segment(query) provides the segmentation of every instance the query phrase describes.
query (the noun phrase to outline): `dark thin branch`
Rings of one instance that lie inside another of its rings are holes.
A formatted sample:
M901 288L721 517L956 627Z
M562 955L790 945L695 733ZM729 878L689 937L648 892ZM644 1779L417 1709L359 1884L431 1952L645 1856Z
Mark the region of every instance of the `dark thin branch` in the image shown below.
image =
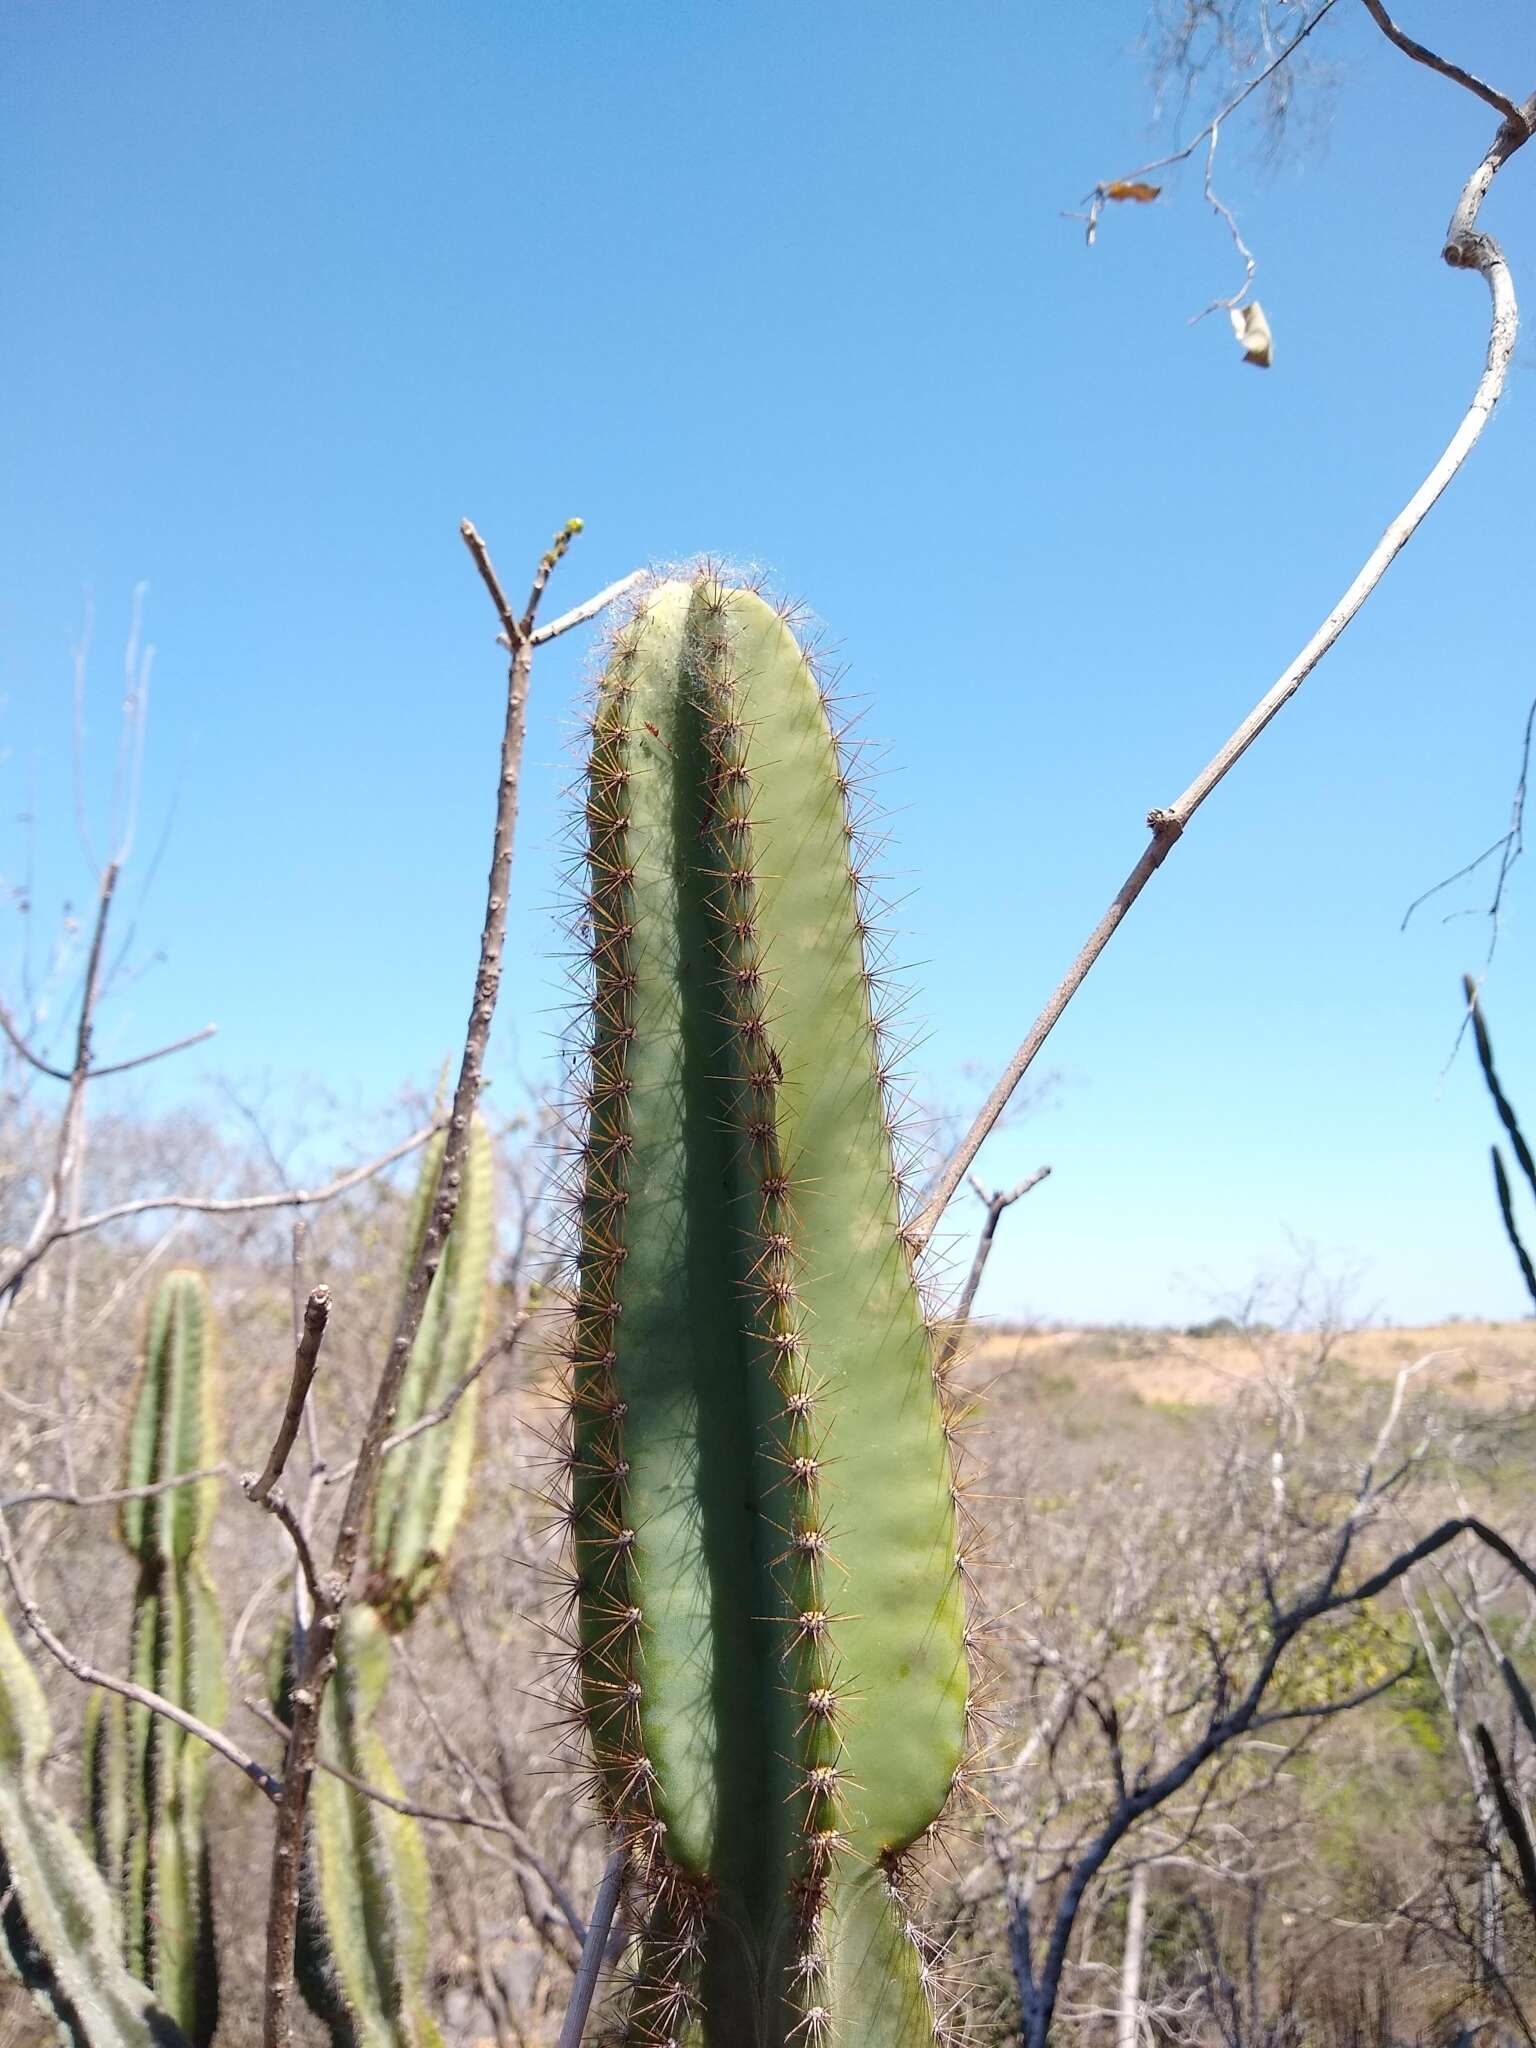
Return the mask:
M1257 1715L1248 1723L1247 1733L1289 1722L1305 1720L1309 1723L1335 1717L1351 1711L1381 1696L1414 1675L1419 1665L1416 1653L1405 1664L1382 1679L1338 1700L1271 1710Z
M1522 117L1520 107L1511 99L1453 62L1438 55L1406 34L1390 17L1380 0L1362 0L1367 12L1389 40L1407 56L1467 90L1509 119L1519 121Z
M1474 1734L1503 1827L1516 1857L1522 1890L1529 1910L1536 1915L1536 1850L1526 1818L1507 1780L1501 1759L1487 1727L1480 1722L1475 1725Z
M1508 1656L1504 1654L1500 1660L1501 1675L1509 1692L1517 1714L1529 1737L1536 1743L1536 1705L1524 1681Z
M1515 1111L1502 1089L1494 1063L1490 1038L1475 984L1469 975L1463 978L1463 988L1479 1061L1487 1089L1530 1188L1536 1195L1536 1161L1524 1137Z
M1498 941L1503 904L1512 871L1524 853L1524 811L1528 793L1533 740L1536 736L1536 698L1527 709L1508 829L1483 852L1415 898L1406 908L1399 930L1405 930L1416 910L1435 896L1476 872L1488 861L1498 855L1498 867L1493 892L1485 912L1491 924L1485 964L1491 963ZM1449 923L1455 915L1466 913L1453 913L1443 921Z
M1340 1591L1339 1582L1360 1522L1361 1499L1341 1526L1337 1544L1311 1595L1275 1617L1270 1624L1270 1640L1254 1676L1235 1705L1211 1719L1201 1737L1157 1777L1144 1781L1118 1803L1105 1825L1071 1867L1039 1971L1033 2014L1025 2033L1029 2048L1046 2048L1070 1941L1086 1890L1135 1823L1177 1794L1218 1754L1262 1724L1261 1706L1286 1651L1304 1630L1321 1617L1365 1604L1461 1535L1470 1534L1501 1557L1531 1587L1536 1590L1536 1571L1505 1538L1474 1516L1449 1519L1355 1586ZM1368 1493L1378 1443L1362 1484L1362 1501ZM1288 1710L1278 1710L1266 1719L1283 1720L1303 1717Z
M330 1288L321 1284L309 1294L304 1310L302 1329L297 1344L285 1411L263 1472L244 1485L248 1499L257 1504L264 1504L283 1472L302 1423L303 1414L318 1363L319 1354L328 1323L331 1303Z
M8 1008L0 1001L0 1030L8 1040L17 1054L29 1065L47 1077L65 1083L71 1079L69 1071L52 1066L38 1054L25 1039Z
M624 1881L628 1854L622 1846L613 1849L600 1882L558 2043L558 2048L581 2048L590 2009L604 1961L609 1936Z
M1441 254L1450 267L1477 269L1489 290L1491 314L1484 368L1463 417L1421 484L1387 527L1351 584L1308 642L1172 806L1155 808L1146 816L1151 839L1005 1069L908 1232L909 1241L919 1250L928 1242L986 1138L1070 1002L1138 897L1172 850L1197 811L1301 687L1351 623L1476 445L1503 391L1517 336L1518 311L1511 273L1497 241L1477 228L1480 207L1498 170L1529 139L1536 97L1516 122L1506 120L1459 197Z
M257 1503L278 1520L291 1540L310 1601L317 1604L322 1596L320 1583L310 1544L300 1521L280 1488L272 1487Z
M1534 1311L1536 1311L1536 1269L1522 1240L1514 1212L1510 1186L1500 1151L1496 1145L1490 1147L1490 1158L1493 1171L1497 1201L1506 1235L1518 1262Z
M539 603L550 574L581 524L568 521L540 561L524 614L514 619L481 537L467 520L460 531L509 639L510 653L491 858L478 958L462 1054L431 1209L405 1285L401 1307L346 1495L329 1572L321 1583L293 1695L294 1711L273 1853L268 1912L263 2048L291 2048L293 1976L305 1809L316 1760L321 1706L334 1666L334 1646L363 1542L383 1452L394 1421L402 1382L457 1207L501 979L528 691L534 651L531 638Z
M970 1186L985 1206L986 1212L967 1279L940 1353L939 1363L941 1367L954 1357L970 1321L975 1299L989 1258L999 1221L1006 1210L1030 1192L1052 1173L1051 1165L1043 1165L1011 1190L988 1193L972 1176Z

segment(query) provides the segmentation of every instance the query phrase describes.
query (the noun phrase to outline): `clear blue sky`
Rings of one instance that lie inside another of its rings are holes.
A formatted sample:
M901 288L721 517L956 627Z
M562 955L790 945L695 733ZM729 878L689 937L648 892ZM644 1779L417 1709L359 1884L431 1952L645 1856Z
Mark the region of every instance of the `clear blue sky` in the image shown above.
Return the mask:
M1238 282L1232 250L1187 171L1156 207L1115 212L1092 253L1062 210L1163 144L1136 49L1139 0L1056 8L883 0L596 0L564 9L472 0L189 7L160 0L13 0L0 23L3 465L0 517L0 873L35 866L38 934L86 883L69 797L69 642L94 598L93 759L105 768L132 586L145 578L156 658L135 901L138 958L160 961L121 990L102 1027L115 1053L217 1018L220 1038L157 1081L158 1099L206 1100L211 1077L300 1091L311 1077L359 1102L432 1078L460 1031L481 901L503 669L456 524L471 515L515 581L568 513L588 522L555 593L566 604L639 563L708 551L759 564L827 621L887 755L902 956L914 963L918 1092L960 1101L999 1066L1139 849L1146 807L1171 800L1319 620L1445 438L1475 383L1487 325L1484 287L1437 262L1444 220L1494 125L1485 108L1397 56L1346 0L1314 41L1339 73L1330 122L1273 176L1257 163L1258 123L1233 122L1222 157L1277 339L1272 373L1243 366L1223 320L1187 317ZM1488 1111L1469 1060L1443 1074L1480 922L1400 921L1407 902L1502 829L1534 665L1530 344L1484 446L1342 646L1193 826L1052 1041L1055 1099L984 1155L993 1182L1049 1158L1057 1171L1000 1240L986 1306L1069 1319L1188 1319L1309 1241L1329 1265L1362 1269L1359 1304L1404 1320L1524 1308L1487 1188ZM550 903L584 649L572 638L538 665L504 1019L491 1062L503 1088L547 1059L561 973ZM1508 1078L1536 1121L1536 867L1518 875L1488 998ZM1515 0L1452 9L1460 57L1524 92L1536 77L1536 20ZM1536 306L1535 151L1507 171L1487 212ZM4 907L0 967L12 987L21 941ZM353 1134L317 1126L317 1160Z

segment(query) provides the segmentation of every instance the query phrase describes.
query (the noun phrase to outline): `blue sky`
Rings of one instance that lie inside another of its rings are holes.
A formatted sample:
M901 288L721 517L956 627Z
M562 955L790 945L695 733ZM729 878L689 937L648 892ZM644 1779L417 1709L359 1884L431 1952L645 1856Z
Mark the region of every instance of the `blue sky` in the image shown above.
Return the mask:
M1243 366L1222 317L1187 323L1241 275L1188 170L1154 207L1116 210L1091 253L1064 208L1174 139L1151 125L1137 0L1073 8L613 0L557 10L475 0L187 7L158 0L13 0L0 26L0 221L8 313L1 329L0 874L35 876L36 946L89 881L71 822L69 645L94 602L90 756L101 801L132 590L143 579L156 654L139 853L129 889L141 962L102 1020L114 1054L217 1018L221 1034L142 1098L207 1102L213 1078L300 1101L315 1082L358 1105L431 1080L461 1029L482 893L503 669L456 523L472 516L513 582L569 513L588 522L551 601L569 604L637 564L707 551L760 565L824 619L886 754L900 957L912 962L918 1093L962 1104L993 1076L1137 853L1147 806L1170 801L1317 623L1450 432L1481 366L1486 294L1437 262L1444 220L1493 127L1486 109L1388 49L1352 0L1313 39L1337 87L1307 146L1266 172L1258 121L1233 121L1220 160L1277 340L1273 372ZM1480 882L1399 927L1408 901L1492 840L1505 822L1534 671L1528 499L1533 352L1524 342L1504 405L1470 466L1339 649L1201 815L1068 1014L1044 1060L1061 1078L1048 1103L988 1148L987 1180L1056 1168L999 1241L985 1306L1070 1320L1186 1320L1313 1247L1325 1269L1359 1272L1356 1306L1406 1320L1524 1308L1487 1188L1488 1110L1465 1057L1448 1070L1461 968L1481 963ZM505 1002L491 1065L504 1096L547 1061L562 986L551 900L585 650L573 635L539 660ZM1487 997L1509 1085L1536 1109L1531 873L1518 872ZM1518 0L1455 11L1459 57L1523 92L1536 72L1536 23ZM1534 279L1531 158L1512 163L1487 210L1521 279ZM319 1111L304 1151L326 1161L356 1134ZM2 909L0 971L15 990L21 925Z

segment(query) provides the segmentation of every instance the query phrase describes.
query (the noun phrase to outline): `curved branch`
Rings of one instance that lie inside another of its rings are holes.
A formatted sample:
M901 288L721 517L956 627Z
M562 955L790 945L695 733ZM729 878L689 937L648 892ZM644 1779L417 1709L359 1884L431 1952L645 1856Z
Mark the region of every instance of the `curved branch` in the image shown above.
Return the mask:
M1502 93L1454 63L1441 57L1406 34L1391 18L1380 0L1362 0L1368 13L1389 40L1407 56L1468 90L1509 119L1520 119L1520 111L1516 104Z
M1385 531L1354 580L1305 646L1173 805L1148 812L1151 840L1028 1032L935 1185L932 1196L908 1232L917 1250L927 1243L1009 1099L1108 942L1201 805L1297 691L1350 624L1476 445L1503 391L1517 336L1518 312L1512 277L1499 243L1476 227L1480 206L1499 168L1529 139L1536 112L1535 95L1515 119L1506 120L1459 198L1441 254L1449 266L1481 272L1490 292L1491 318L1484 368L1464 416L1426 477Z
M315 1189L286 1189L273 1193L225 1198L173 1195L135 1198L74 1219L53 1223L39 1240L24 1248L0 1278L0 1301L7 1297L56 1244L120 1220L161 1210L211 1215L231 1215L311 1206L329 1201L359 1185L421 1147L444 1127L440 1118L386 1152Z

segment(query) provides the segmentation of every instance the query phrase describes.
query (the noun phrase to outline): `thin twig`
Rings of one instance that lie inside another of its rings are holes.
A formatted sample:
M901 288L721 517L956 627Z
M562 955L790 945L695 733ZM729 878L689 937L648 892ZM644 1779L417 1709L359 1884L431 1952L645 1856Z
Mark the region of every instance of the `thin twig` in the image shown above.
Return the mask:
M1515 1255L1533 1307L1536 1312L1536 1269L1522 1239L1514 1211L1511 1191L1505 1167L1497 1146L1490 1146L1490 1154L1497 1201L1507 1238Z
M312 1550L300 1519L288 1502L282 1489L274 1487L261 1497L259 1504L278 1520L290 1538L311 1603L317 1603L321 1596L321 1588Z
M625 1877L628 1851L618 1846L610 1855L599 1886L558 2043L558 2048L581 2048L589 2013L603 1964L610 1931Z
M1529 1187L1536 1196L1536 1161L1525 1138L1515 1110L1505 1094L1494 1063L1490 1036L1482 1010L1476 985L1470 976L1463 976L1463 989L1479 1062L1485 1084Z
M285 1189L274 1193L224 1198L172 1195L136 1198L63 1222L50 1221L42 1234L28 1244L0 1277L0 1299L10 1294L55 1244L130 1217L164 1210L209 1215L234 1215L323 1204L356 1187L424 1145L443 1128L440 1120L419 1130L393 1148L316 1189Z
M69 1071L51 1065L32 1048L21 1032L12 1015L4 1003L0 1001L0 1030L23 1061L48 1078L67 1083L70 1079Z
M1454 63L1438 55L1406 34L1390 17L1380 0L1362 0L1367 11L1385 35L1408 57L1460 85L1509 119L1522 120L1521 109L1512 99Z
M1319 25L1335 4L1335 0L1323 0L1323 4L1269 63L1249 80L1189 142L1178 149L1113 179L1101 180L1087 197L1088 212L1084 217L1087 223L1086 240L1091 247L1095 242L1099 220L1115 189L1141 182L1148 174L1186 161L1262 85L1286 63L1296 49Z
M972 1177L971 1187L985 1206L986 1212L967 1279L940 1352L939 1363L941 1368L954 1357L970 1320L975 1300L991 1251L999 1221L1008 1208L1025 1196L1051 1174L1052 1167L1045 1164L1011 1190L989 1193Z
M293 1723L286 1754L269 1893L262 2048L291 2048L293 1976L305 1808L316 1759L322 1701L334 1666L334 1647L368 1521L383 1450L394 1420L403 1379L457 1206L500 983L536 613L549 576L581 524L569 521L540 560L523 614L514 618L483 542L467 520L460 531L508 635L511 652L499 766L492 855L469 1017L431 1210L406 1282L401 1307L346 1495L329 1572L321 1582L293 1694Z
M286 1406L273 1447L261 1475L245 1484L246 1497L256 1504L263 1504L281 1476L297 1436L315 1372L330 1313L331 1295L329 1287L320 1284L310 1294L305 1305L302 1329L297 1343Z
M131 1501L152 1498L173 1490L214 1478L226 1479L231 1476L226 1465L216 1465L175 1475L161 1481L89 1494L69 1489L43 1487L16 1493L0 1498L0 1513L38 1504L53 1504L85 1509L118 1505Z
M1226 225L1235 247L1245 265L1244 281L1238 291L1228 297L1215 299L1190 320L1192 326L1213 312L1221 309L1234 310L1246 298L1253 284L1257 266L1256 259L1243 237L1235 215L1214 189L1214 167L1220 132L1220 119L1211 123L1203 180L1203 194L1208 204Z
M43 1647L79 1682L113 1692L175 1723L229 1761L274 1801L279 1797L279 1780L223 1733L152 1690L94 1667L69 1649L49 1626L26 1584L12 1546L5 1514L0 1510L0 1561L26 1624Z
M1500 933L1500 919L1510 875L1524 853L1524 813L1529 784L1533 740L1536 736L1536 698L1527 709L1508 829L1489 847L1451 874L1424 891L1407 906L1399 930L1404 930L1419 907L1447 888L1470 876L1496 855L1499 859L1494 889L1485 913L1490 921L1489 945L1485 958L1485 968L1492 961ZM1443 921L1452 922L1452 916L1466 913L1453 913Z
M547 1868L518 1824L499 1817L478 1814L468 1809L452 1810L430 1807L388 1791L361 1778L322 1755L316 1755L317 1768L370 1800L400 1815L435 1825L469 1828L508 1839L516 1856L529 1862L548 1883ZM287 1740L293 1731L270 1707L258 1700L247 1696L241 1701L248 1711L272 1731ZM563 1916L579 1944L586 1940L587 1928L557 1884L549 1886Z
M523 1309L513 1320L487 1347L439 1405L402 1430L387 1438L380 1449L381 1461L422 1433L439 1426L451 1416L467 1392L497 1359L514 1351L522 1331L530 1319L531 1311ZM324 1484L329 1487L349 1478L356 1466L355 1459L326 1472Z
M396 1654L441 1749L477 1795L493 1807L497 1802L496 1796L480 1770L447 1730L402 1640L396 1640ZM503 1817L501 1822L520 1862L534 1872L550 1895L550 1901L580 1945L586 1939L586 1928L560 1878L540 1854L532 1840L502 1799Z
M190 1048L217 1034L218 1024L211 1023L176 1040L147 1052L114 1063L91 1068L88 1078L94 1080L115 1076Z
M917 1249L928 1242L984 1141L1071 1000L1130 909L1177 842L1196 811L1294 695L1352 621L1475 446L1502 393L1517 336L1518 316L1512 277L1497 241L1476 229L1478 211L1497 170L1529 139L1529 126L1506 121L1460 196L1441 255L1451 267L1478 269L1490 291L1491 321L1484 368L1469 406L1440 457L1398 515L1392 520L1352 583L1306 645L1174 804L1148 813L1150 841L1014 1055L942 1174L928 1203L908 1231Z
M535 630L530 637L536 648L589 621L646 580L648 571L637 569L607 586L590 599Z

